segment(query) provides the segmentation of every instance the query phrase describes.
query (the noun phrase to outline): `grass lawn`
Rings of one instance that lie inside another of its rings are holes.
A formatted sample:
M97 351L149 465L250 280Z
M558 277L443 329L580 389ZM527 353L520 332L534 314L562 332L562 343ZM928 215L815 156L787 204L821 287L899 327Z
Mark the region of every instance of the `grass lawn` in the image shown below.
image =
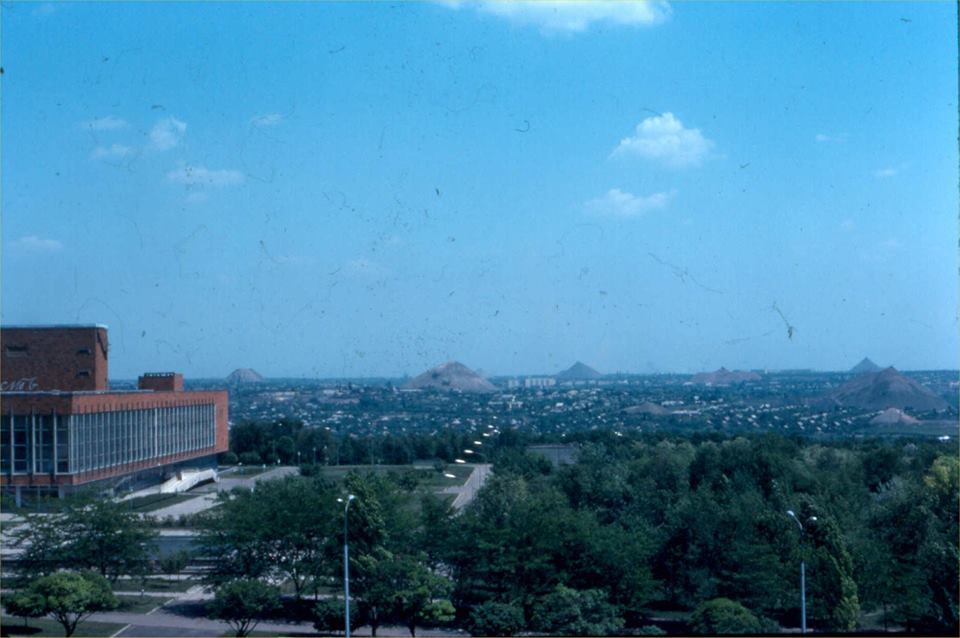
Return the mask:
M452 479L444 476L431 467L408 465L362 465L320 466L320 473L323 478L336 482L342 481L349 472L356 472L363 474L371 473L380 475L392 473L400 475L415 471L420 480L420 486L428 488L439 488L462 485L473 470L473 466L468 464L449 464L444 472L455 475Z
M2 629L0 635L5 636L65 636L62 625L50 618L36 619L29 619L28 628L24 628L22 619L3 615L2 620ZM99 636L101 637L110 636L122 629L126 625L88 621L83 621L77 627L74 636L83 637Z
M463 485L472 472L475 466L468 464L450 464L443 472L452 474L457 478L451 479L442 475L431 468L429 473L424 473L422 485L426 487L446 487Z
M147 613L173 599L172 598L148 596L141 597L137 596L122 595L116 597L121 604L113 611L129 613Z
M152 494L150 495L134 498L124 502L131 511L137 513L143 513L157 510L190 500L199 496L198 494Z
M144 587L145 591L152 592L184 592L196 585L201 583L196 580L171 580L155 578L147 579ZM112 584L113 591L139 591L142 583L137 579L121 579Z

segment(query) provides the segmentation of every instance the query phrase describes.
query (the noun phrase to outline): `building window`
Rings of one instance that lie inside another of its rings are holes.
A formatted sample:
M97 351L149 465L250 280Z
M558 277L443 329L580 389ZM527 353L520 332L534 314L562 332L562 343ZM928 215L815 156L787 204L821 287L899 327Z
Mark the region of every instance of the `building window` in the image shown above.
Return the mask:
M0 418L0 472L5 473L9 473L11 468L11 419L10 415L2 415Z
M26 357L28 354L28 350L27 346L23 346L7 345L5 349L6 356L11 358Z
M91 374L90 370L84 369L85 370L81 370L76 373L76 378L89 378Z
M87 355L92 355L92 350L88 348L79 348L76 353L78 356Z
M13 474L24 474L28 473L28 461L29 443L28 439L30 433L29 422L31 418L29 415L15 415L13 418Z

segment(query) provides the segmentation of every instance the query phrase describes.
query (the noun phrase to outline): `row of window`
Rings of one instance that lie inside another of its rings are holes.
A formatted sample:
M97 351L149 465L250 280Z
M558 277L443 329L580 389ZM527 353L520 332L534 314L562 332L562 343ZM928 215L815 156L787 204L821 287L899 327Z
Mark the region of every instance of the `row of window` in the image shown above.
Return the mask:
M5 349L6 356L15 358L28 356L29 350L27 346L22 346L8 345ZM80 348L76 350L76 356L88 356L94 354L90 348Z
M17 474L50 473L72 473L103 469L118 465L207 448L215 446L216 428L215 404L207 404L68 415L0 415L0 472Z

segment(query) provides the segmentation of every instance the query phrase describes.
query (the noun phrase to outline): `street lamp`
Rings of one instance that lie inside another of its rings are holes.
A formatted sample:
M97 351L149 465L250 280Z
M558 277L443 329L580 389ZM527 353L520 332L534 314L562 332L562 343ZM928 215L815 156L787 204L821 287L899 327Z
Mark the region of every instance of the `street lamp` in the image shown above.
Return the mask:
M801 556L800 571L801 593L801 633L806 635L806 607L805 584L805 565L802 548L805 537L805 528L793 510L789 510L785 513L796 521L801 533ZM817 521L817 516L812 516L807 519L808 523Z
M350 638L350 610L349 605L350 601L349 588L349 569L348 530L348 514L350 503L356 498L354 494L349 494L345 501L343 498L337 498L337 502L345 503L344 514L344 578L345 600L345 638Z

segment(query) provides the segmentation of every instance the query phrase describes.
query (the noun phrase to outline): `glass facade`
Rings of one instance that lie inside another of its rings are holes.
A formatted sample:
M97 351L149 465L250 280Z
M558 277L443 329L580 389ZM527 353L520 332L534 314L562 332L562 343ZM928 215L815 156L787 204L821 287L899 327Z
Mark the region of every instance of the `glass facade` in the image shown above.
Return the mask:
M78 473L99 470L129 463L214 447L216 434L216 408L214 404L202 404L65 415L45 414L23 415L0 414L0 472L7 474L29 474Z

